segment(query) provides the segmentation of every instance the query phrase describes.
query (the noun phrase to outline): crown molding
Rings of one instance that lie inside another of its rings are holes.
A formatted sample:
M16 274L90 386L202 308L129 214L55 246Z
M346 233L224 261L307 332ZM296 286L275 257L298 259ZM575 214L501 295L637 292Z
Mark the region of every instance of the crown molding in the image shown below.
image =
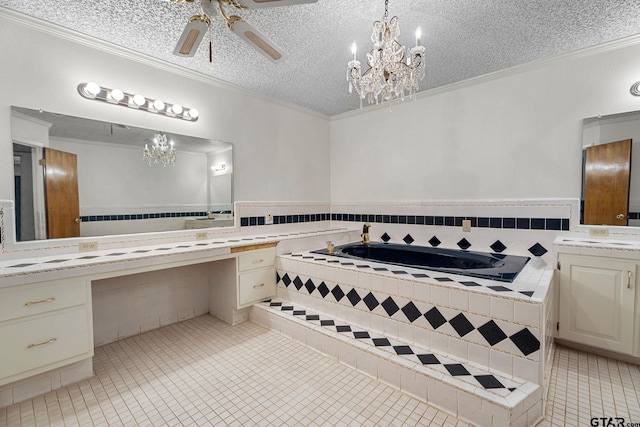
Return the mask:
M59 26L55 24L14 11L0 5L0 19L12 22L18 25L85 46L125 59L137 62L141 64L220 89L255 97L267 102L305 113L322 119L329 120L330 116L294 103L273 97L235 85L205 74L185 68L115 44Z
M407 101L399 101L399 103L405 102L409 102L413 99L423 99L487 82L532 71L573 60L613 51L640 44L640 34L639 34L584 48L571 52L547 58L540 59L527 63L482 75L458 82L432 89L420 92L413 97L407 97ZM395 103L384 103L365 107L359 110L354 110L331 116L331 122L356 116L376 110L387 108Z

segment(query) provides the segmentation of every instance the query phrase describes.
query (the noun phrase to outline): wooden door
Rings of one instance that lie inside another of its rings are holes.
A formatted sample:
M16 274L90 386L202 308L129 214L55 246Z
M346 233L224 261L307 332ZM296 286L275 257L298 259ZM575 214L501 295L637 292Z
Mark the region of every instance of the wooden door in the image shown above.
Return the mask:
M77 155L49 148L44 148L45 168L45 203L47 230L47 238L80 237L79 205L77 165Z
M586 148L585 168L584 224L597 225L628 225L628 215L632 140L630 139Z

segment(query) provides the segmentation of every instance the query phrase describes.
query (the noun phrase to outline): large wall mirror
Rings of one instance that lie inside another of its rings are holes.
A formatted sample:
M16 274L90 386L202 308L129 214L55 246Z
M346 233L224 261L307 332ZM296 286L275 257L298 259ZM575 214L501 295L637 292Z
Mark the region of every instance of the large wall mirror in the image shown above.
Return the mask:
M16 221L16 241L25 241L52 238L98 236L228 226L233 226L233 159L231 143L167 133L157 129L146 129L12 106L11 120L14 160ZM145 151L153 156L154 146L161 146L166 138L167 150L157 149L155 158L144 157ZM175 163L170 163L171 148L175 149ZM163 164L163 155L169 164Z
M581 223L587 225L640 226L640 144L640 111L630 112L584 119L582 144L583 152L583 169Z

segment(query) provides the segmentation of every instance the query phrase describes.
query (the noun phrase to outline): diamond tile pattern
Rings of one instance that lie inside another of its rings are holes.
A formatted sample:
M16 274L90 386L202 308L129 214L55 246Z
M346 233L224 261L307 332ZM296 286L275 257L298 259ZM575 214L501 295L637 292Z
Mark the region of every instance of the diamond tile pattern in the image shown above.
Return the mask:
M531 253L535 256L541 256L548 252L546 248L539 244L541 243L536 243L536 244L532 246L528 249L530 253Z
M465 238L464 238L457 242L457 246L464 250L468 249L471 245L472 246L470 242Z
M305 287L310 294L316 289L316 287L312 280L310 279L305 282Z
M459 314L452 318L449 322L454 329L460 337L464 336L470 332L475 329L474 327L465 316L463 313L459 313Z
M320 293L323 298L325 298L330 292L327 286L324 281L317 287L318 292Z
M384 243L385 241L385 243L390 241L391 239L391 237L385 232L380 238Z
M410 322L412 322L412 323L422 315L422 314L418 309L413 302L409 302L409 303L405 305L402 309L402 311Z
M352 305L353 307L361 301L361 299L359 295L355 289L350 289L352 290L347 293L347 297Z
M497 253L501 253L508 248L499 240L496 240L490 247L493 251Z
M434 329L438 329L441 326L447 322L445 318L437 308L434 307L424 314L424 316Z
M421 364L432 367L443 374L460 378L464 381L487 390L499 390L503 393L509 394L515 390L520 384L506 378L500 378L488 372L451 360L446 357L423 351L414 345L410 345L381 336L365 330L357 326L343 324L336 326L334 321L322 313L319 317L321 326L354 339L380 349ZM269 302L264 303L273 310L283 311L286 306ZM293 309L285 313L303 311L308 310ZM314 317L314 321L319 320Z
M441 243L441 241L435 236L434 236L428 241L431 246L436 247L440 245Z
M399 309L399 308L395 301L394 301L392 297L389 297L383 301L382 306L385 310L389 316L391 316L400 310Z
M369 310L372 311L380 304L374 295L370 292L365 296L363 300Z
M525 328L515 334L514 334L509 337L511 341L515 344L522 353L526 356L540 349L540 343L532 333L526 328Z
M507 335L503 332L493 320L490 321L481 326L477 328L480 333L491 346L493 346L507 338Z
M392 296L388 296L380 303L385 294L376 295L372 292L368 292L363 298L355 288L344 285L337 285L330 291L325 282L321 282L317 287L310 277L303 286L299 276L295 276L292 283L300 283L300 287L296 286L299 291L304 287L308 294L318 295L325 299L330 293L338 303L346 296L351 306L355 306L362 301L368 310L372 312L380 306L390 318L400 312L409 323L413 323L423 316L435 331L448 323L459 337L463 337L476 329L489 346L495 346L508 338L524 356L528 356L540 349L540 341L529 329L524 328L509 337L495 320L491 320L482 324L474 325L467 315L463 312L455 312L445 317L442 310L436 306L432 306L423 313L413 301L403 302L402 309ZM287 287L287 282L291 282L289 273L278 274L281 284ZM474 282L463 282L467 286L480 286ZM281 310L294 310L289 306L284 306ZM450 308L444 312L451 313ZM507 287L504 291L511 291Z
M334 297L338 302L343 298L345 294L344 293L339 285L336 285L331 292Z
M403 239L403 240L406 244L410 244L414 242L414 241L413 237L409 234L407 234Z

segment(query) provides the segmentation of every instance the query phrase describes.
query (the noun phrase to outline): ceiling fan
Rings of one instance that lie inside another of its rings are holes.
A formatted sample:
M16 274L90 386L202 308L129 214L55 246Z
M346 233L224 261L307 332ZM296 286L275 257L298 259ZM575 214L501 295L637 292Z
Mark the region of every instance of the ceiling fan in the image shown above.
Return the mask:
M233 7L239 10L248 9L256 9L277 6L285 6L314 3L318 0L170 0L174 3L191 3L199 1L201 6L201 14L192 16L189 20L173 52L176 56L193 57L199 46L211 23L211 17L215 15L217 4L219 13L225 20L228 28L263 55L273 62L281 61L284 56L284 52L263 34L240 16L227 14L225 7ZM212 50L210 41L209 48L209 61L212 62Z

